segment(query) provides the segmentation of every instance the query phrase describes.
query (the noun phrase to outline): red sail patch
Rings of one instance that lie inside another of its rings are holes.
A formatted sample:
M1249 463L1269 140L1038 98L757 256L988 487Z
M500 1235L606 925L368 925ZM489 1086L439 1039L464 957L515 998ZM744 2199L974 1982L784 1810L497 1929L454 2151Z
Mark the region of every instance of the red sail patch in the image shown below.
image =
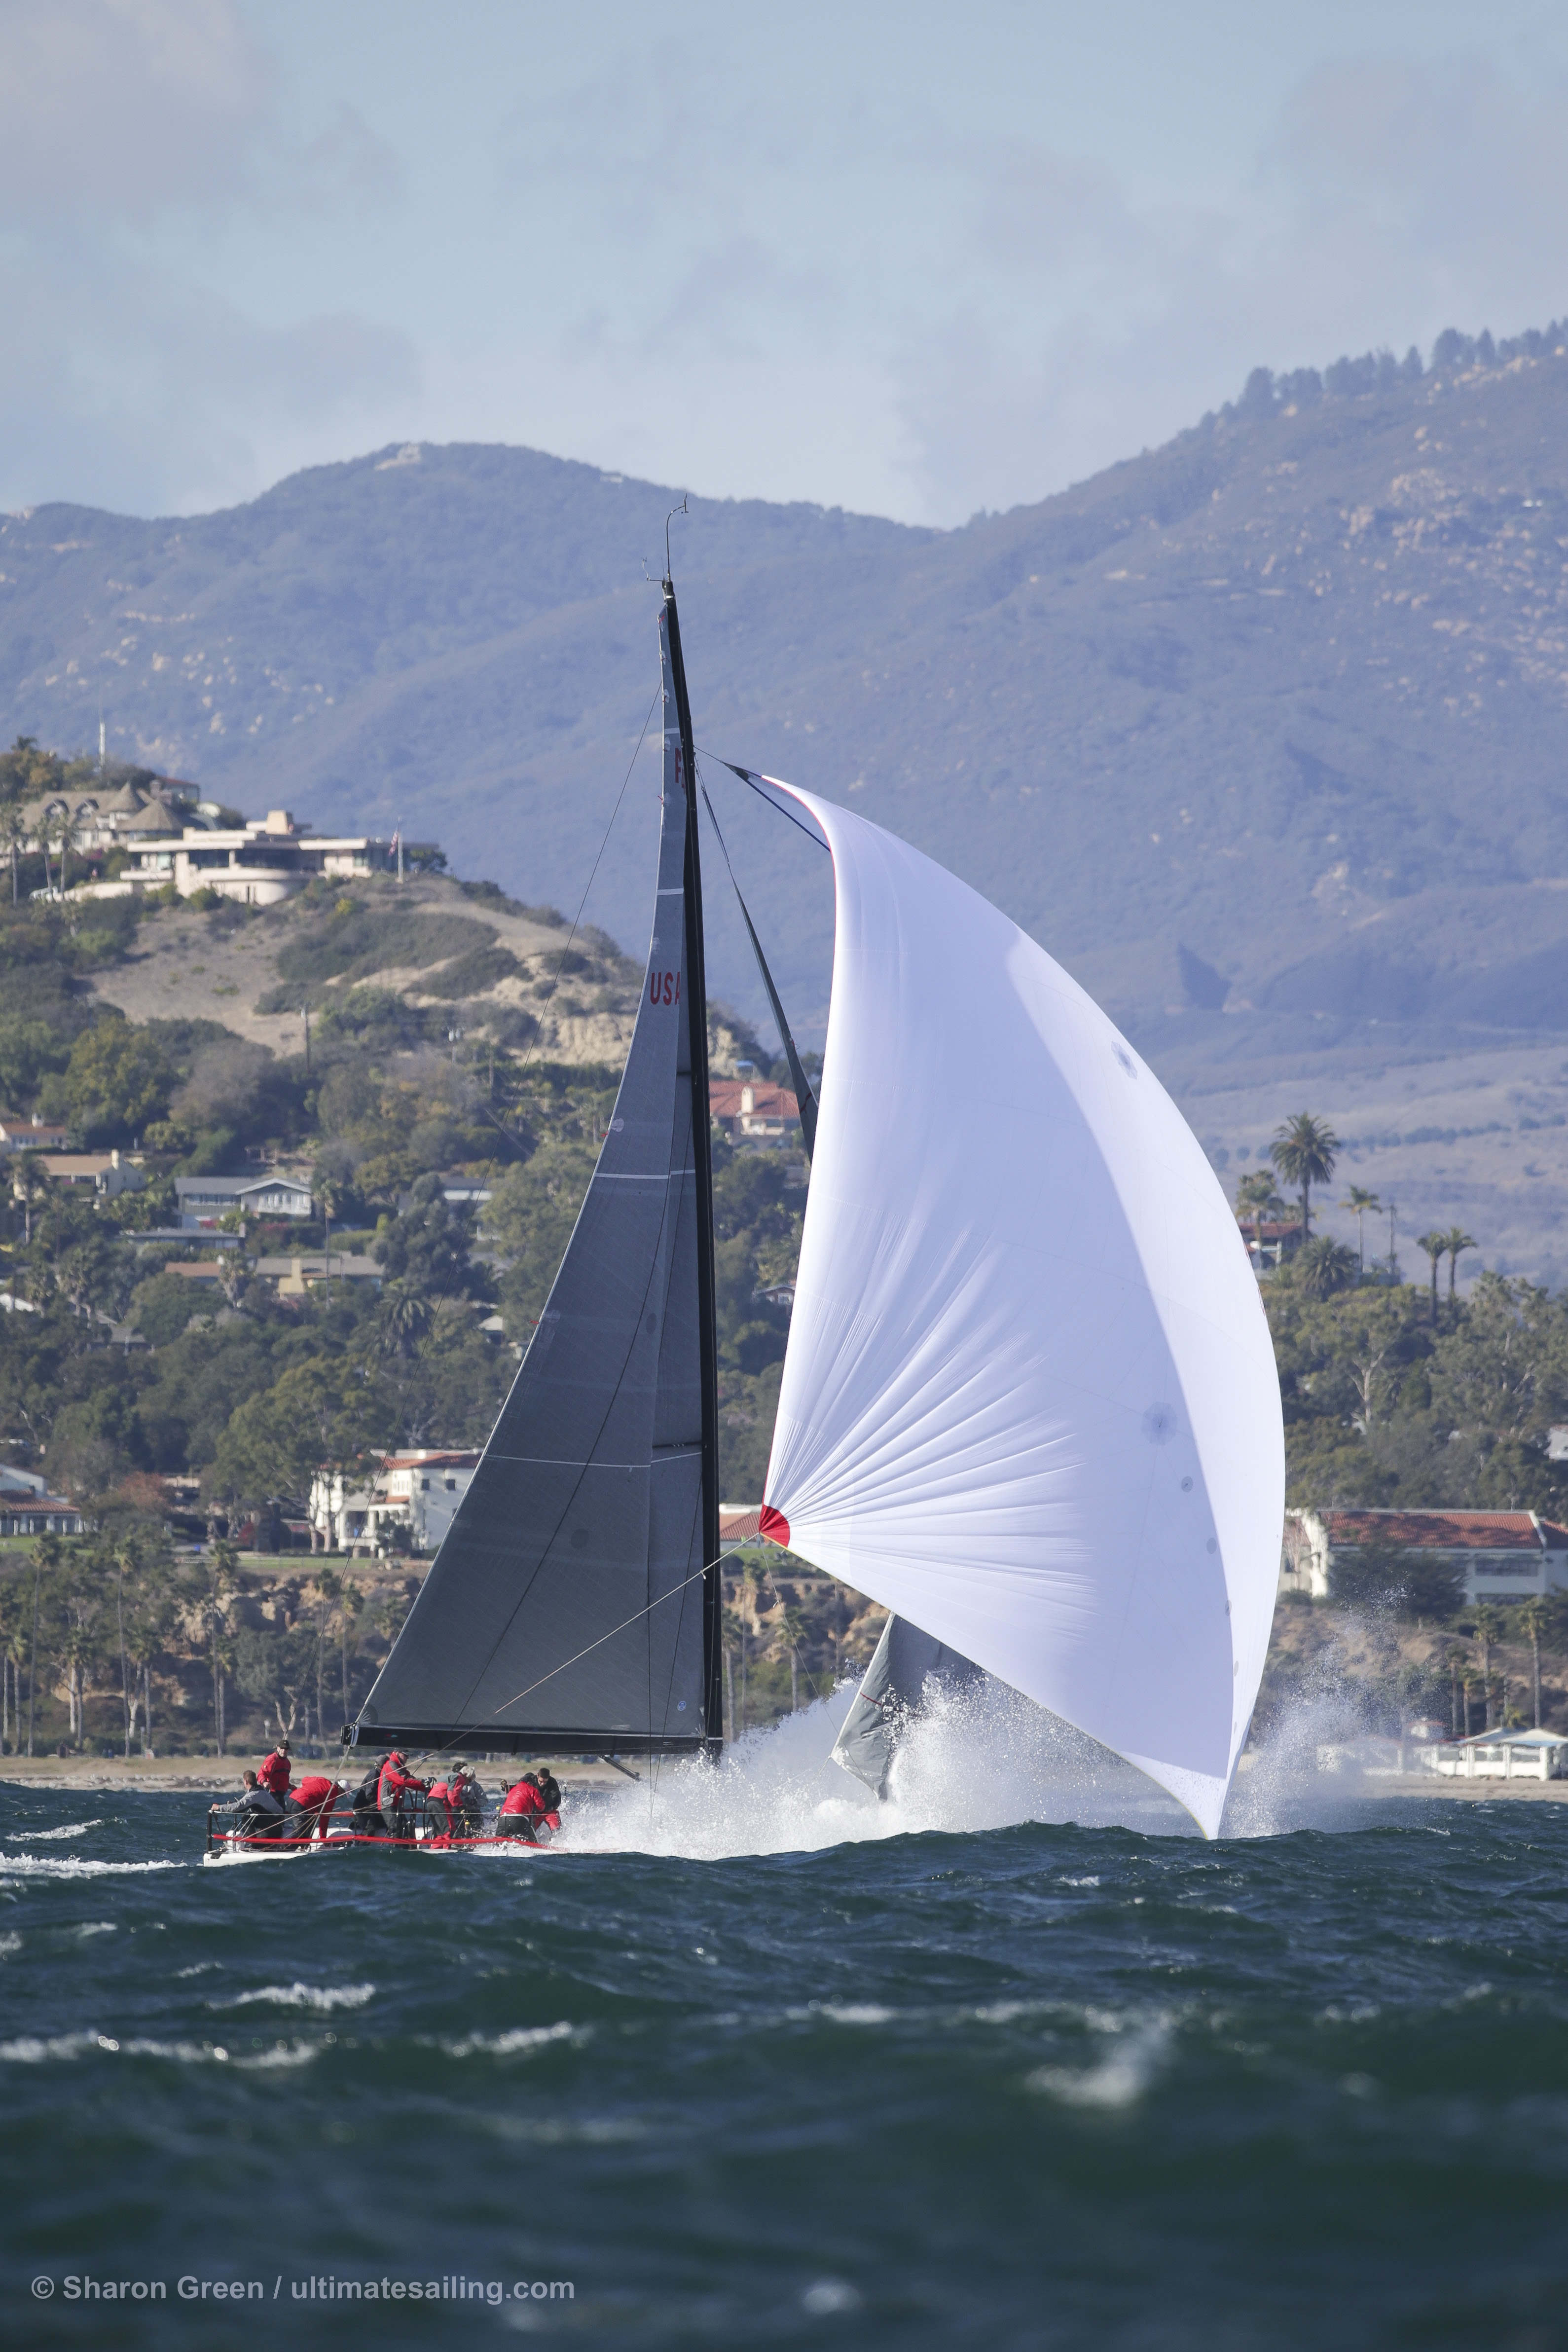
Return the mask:
M771 1541L785 1549L789 1548L790 1534L789 1522L784 1515L771 1506L763 1504L759 1517L759 1533L764 1539Z

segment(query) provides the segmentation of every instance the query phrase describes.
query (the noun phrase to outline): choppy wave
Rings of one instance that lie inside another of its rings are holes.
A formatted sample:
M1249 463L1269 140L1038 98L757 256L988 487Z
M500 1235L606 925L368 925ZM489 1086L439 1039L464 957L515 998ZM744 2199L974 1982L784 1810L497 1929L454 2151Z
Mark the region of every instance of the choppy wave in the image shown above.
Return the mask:
M66 1823L53 1827L9 1833L16 1839L28 1843L37 1843L75 1839L104 1825L101 1818L89 1821Z
M12 1879L37 1878L80 1879L177 1870L190 1866L176 1860L103 1861L81 1856L50 1857L7 1853L0 1857L0 1885Z
M273 1985L233 1994L208 2003L214 2009L239 2008L263 2003L284 2009L308 2010L324 2013L361 2008L375 1997L376 1988L373 1983L342 1986L318 1986L297 1981L287 1986Z

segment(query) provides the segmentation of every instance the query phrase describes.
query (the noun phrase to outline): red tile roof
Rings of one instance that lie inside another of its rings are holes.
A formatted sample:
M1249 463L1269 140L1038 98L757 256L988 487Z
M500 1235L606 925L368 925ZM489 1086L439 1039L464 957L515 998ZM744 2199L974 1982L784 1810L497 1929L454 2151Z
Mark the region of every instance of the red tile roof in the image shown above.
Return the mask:
M748 1087L754 1097L751 1111L744 1115L760 1118L790 1121L798 1117L798 1101L793 1092L768 1083L738 1079L715 1078L709 1079L710 1110L715 1117L724 1121L742 1118L742 1092Z
M1332 1545L1351 1547L1379 1540L1404 1548L1436 1548L1467 1550L1531 1550L1568 1549L1568 1530L1546 1520L1538 1524L1529 1512L1448 1511L1371 1509L1325 1511L1322 1516Z

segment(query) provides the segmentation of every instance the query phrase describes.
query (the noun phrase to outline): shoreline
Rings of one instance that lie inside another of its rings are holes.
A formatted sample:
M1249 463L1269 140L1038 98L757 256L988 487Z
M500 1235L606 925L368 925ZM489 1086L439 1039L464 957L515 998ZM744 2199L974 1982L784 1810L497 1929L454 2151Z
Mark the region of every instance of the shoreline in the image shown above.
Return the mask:
M232 1794L246 1769L257 1769L267 1751L218 1758L117 1759L6 1757L0 1759L0 1784L100 1794L143 1790L168 1792ZM601 1763L574 1764L565 1769L556 1759L556 1774L564 1791L620 1785L626 1776ZM517 1758L492 1766L472 1759L482 1780L513 1776L534 1767L538 1759ZM297 1780L313 1771L341 1779L343 1762L298 1757L294 1759Z

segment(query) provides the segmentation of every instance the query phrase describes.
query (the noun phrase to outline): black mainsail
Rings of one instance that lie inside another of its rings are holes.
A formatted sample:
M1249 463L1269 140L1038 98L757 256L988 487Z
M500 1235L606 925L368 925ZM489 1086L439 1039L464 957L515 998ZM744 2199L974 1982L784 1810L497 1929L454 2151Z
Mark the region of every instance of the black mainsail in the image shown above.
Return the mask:
M444 1541L369 1697L344 1736L350 1745L503 1753L688 1754L718 1748L722 1720L716 1345L705 969L693 739L674 588L666 577L660 619L664 721L663 814L652 942L637 1021L609 1131L540 1323Z

